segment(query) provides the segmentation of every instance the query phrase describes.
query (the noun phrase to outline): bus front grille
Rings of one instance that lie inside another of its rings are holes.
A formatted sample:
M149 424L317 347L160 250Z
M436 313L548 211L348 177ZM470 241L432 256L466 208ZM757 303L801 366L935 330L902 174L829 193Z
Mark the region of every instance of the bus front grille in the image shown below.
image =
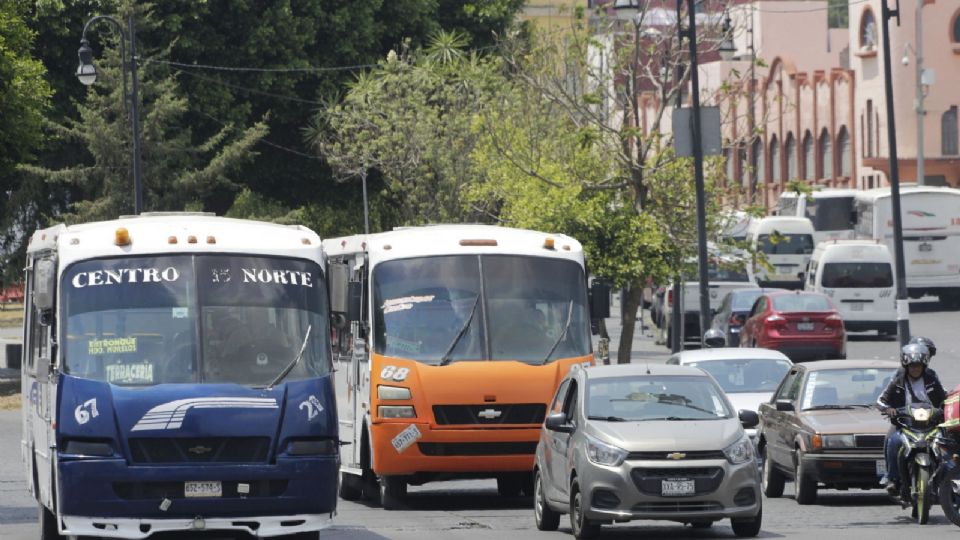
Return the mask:
M430 456L488 456L511 455L532 455L536 453L537 442L480 442L476 443L418 443L418 448L423 455Z
M546 410L546 404L503 404L491 403L482 405L434 405L433 410L437 425L500 425L505 424L518 425L543 424Z
M267 437L207 437L205 438L130 438L131 462L137 464L172 463L261 463L267 461L271 439Z

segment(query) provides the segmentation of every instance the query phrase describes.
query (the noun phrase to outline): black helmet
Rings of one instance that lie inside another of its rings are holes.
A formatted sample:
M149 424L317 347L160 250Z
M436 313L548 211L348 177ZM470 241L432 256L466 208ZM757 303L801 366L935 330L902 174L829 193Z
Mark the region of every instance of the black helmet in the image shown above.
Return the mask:
M704 334L703 339L704 345L709 348L724 347L726 344L725 336L723 332L715 328L709 330Z
M905 345L901 350L901 364L906 367L912 364L921 364L924 366L928 366L930 359L930 353L926 346L916 343Z
M932 339L922 336L914 336L909 340L908 344L917 344L924 345L928 349L931 360L936 355L937 349Z

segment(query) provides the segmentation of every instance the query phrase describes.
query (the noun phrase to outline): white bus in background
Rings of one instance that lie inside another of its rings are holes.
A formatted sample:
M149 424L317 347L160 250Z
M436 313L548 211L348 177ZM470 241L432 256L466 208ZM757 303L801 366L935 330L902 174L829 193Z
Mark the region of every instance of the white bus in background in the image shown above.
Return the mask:
M815 245L827 240L842 239L851 239L855 237L853 212L855 199L859 190L853 189L831 189L817 190L808 195L799 195L795 192L784 192L780 196L774 215L804 217L809 218L815 230L814 237Z
M748 230L751 224L758 219L747 212L737 210L724 213L721 218L719 235L721 239L730 239L735 241L742 242L746 240Z
M907 287L911 298L919 298L925 295L937 295L943 305L950 307L960 307L960 190L946 187L903 185L901 189L901 201L903 237L903 256L905 264ZM886 243L892 255L895 255L890 188L878 188L858 193L855 204L856 218L855 230L858 238L878 240Z
M769 216L752 222L746 239L755 252L764 254L769 268L757 261L754 269L757 283L762 287L803 288L802 274L806 268L814 248L814 230L809 219L800 217Z

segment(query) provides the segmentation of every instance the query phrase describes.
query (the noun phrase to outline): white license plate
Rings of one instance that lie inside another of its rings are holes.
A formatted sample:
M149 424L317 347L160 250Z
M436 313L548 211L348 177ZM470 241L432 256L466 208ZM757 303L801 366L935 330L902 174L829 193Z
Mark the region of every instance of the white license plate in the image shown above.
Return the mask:
M815 327L815 323L811 322L798 322L797 325L797 331L813 331Z
M922 252L931 252L933 245L924 243L919 245L919 251Z
M782 267L778 267L777 272L782 275L790 275L795 273L795 267L793 266L780 266Z
M186 498L201 497L222 497L222 483L219 481L189 481L184 483L184 494Z
M878 476L885 476L887 473L886 463L885 460L876 460L876 472Z
M662 480L661 492L663 496L678 496L691 495L695 494L695 480Z
M402 453L410 446L423 436L415 424L411 424L391 440L392 445L398 453Z
M863 311L864 307L863 303L856 302L858 303L853 303L849 306L851 307L851 311Z

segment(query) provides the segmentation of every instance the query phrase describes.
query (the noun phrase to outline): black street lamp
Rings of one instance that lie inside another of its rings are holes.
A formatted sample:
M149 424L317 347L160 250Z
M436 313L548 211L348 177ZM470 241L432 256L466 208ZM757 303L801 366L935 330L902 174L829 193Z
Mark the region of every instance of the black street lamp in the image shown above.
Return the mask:
M884 66L887 124L889 155L891 196L893 219L895 263L897 290L896 300L898 336L901 346L906 344L910 338L909 317L909 309L903 250L902 219L898 162L891 67L889 24L889 19L896 16L899 27L899 0L897 0L897 9L890 10L886 0L882 0L883 53Z
M86 37L88 29L95 23L102 20L110 23L120 36L121 62L123 77L123 88L125 109L128 102L131 122L133 144L132 167L134 182L134 213L139 215L142 210L142 187L140 151L138 92L136 41L134 18L132 14L128 19L128 36L124 36L121 24L113 17L99 15L88 20L83 29L80 47L78 51L79 63L76 74L79 81L87 87L95 82L97 74L93 60L93 52ZM127 73L129 69L131 76L131 93L127 92ZM130 54L128 59L126 52L125 41L128 37L130 45Z

